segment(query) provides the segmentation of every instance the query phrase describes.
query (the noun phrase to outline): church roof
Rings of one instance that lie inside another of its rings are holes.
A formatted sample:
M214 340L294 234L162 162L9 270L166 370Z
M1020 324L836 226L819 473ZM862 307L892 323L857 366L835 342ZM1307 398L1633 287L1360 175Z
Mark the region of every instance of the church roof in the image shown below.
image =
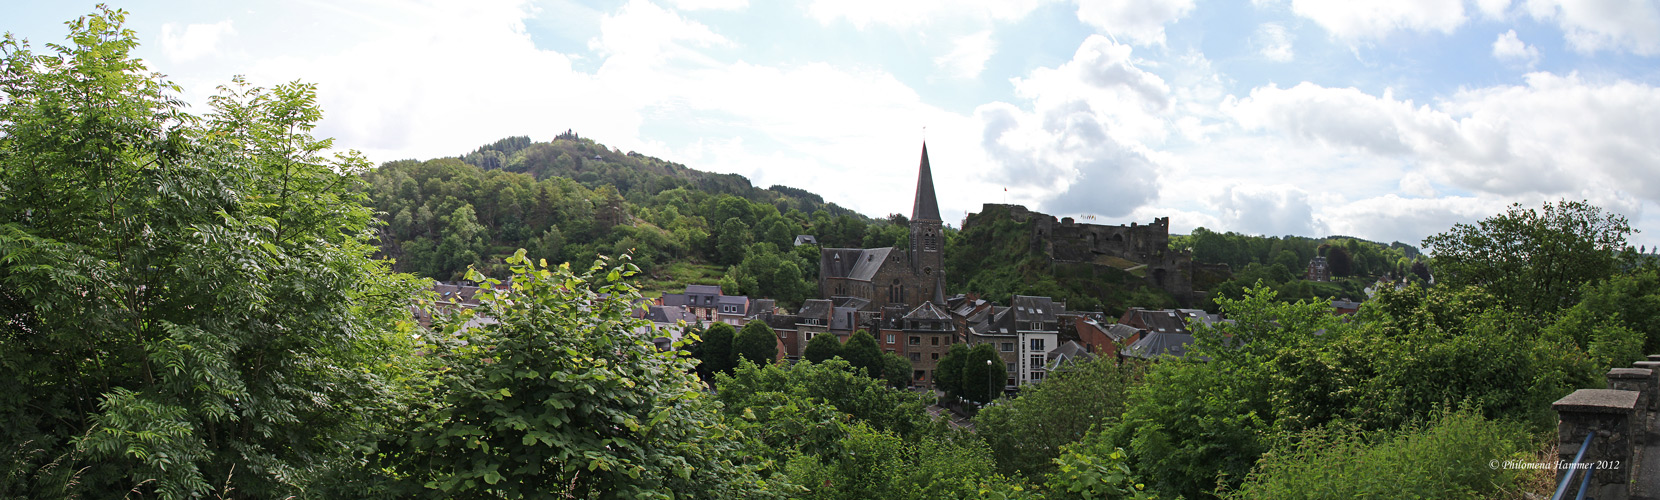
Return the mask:
M911 220L934 221L942 221L939 211L925 142L923 145L913 211Z
M949 315L941 310L931 302L925 302L904 316L905 319L922 320L941 320L948 321L951 319Z

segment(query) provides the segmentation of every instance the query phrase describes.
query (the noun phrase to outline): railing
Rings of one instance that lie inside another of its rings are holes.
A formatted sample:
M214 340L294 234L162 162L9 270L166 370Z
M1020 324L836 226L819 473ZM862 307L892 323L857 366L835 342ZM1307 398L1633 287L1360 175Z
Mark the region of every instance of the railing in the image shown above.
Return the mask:
M1578 469L1577 464L1583 463L1584 456L1597 434L1593 428L1586 436L1582 444L1571 463L1571 467L1561 480L1551 500L1562 500ZM1582 478L1581 484L1575 499L1583 500L1591 482L1591 477L1595 470L1595 463Z

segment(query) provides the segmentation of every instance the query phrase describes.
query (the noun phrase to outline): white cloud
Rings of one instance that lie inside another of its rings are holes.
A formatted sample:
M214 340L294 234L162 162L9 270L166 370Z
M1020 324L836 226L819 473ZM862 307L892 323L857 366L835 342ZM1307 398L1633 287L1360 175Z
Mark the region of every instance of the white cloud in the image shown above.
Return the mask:
M186 62L219 52L220 41L236 32L231 19L211 24L191 24L181 28L173 23L165 23L161 29L161 44L164 54L174 62Z
M1583 54L1602 50L1625 50L1641 55L1660 55L1660 5L1651 0L1527 0L1526 9L1533 18L1540 20L1556 20L1570 46Z
M1229 186L1219 195L1210 200L1219 213L1221 225L1229 230L1249 234L1274 235L1325 235L1327 231L1324 223L1316 218L1307 193L1294 186L1281 184L1277 185L1251 185Z
M676 7L683 10L740 10L748 7L749 3L748 0L669 0Z
M1660 88L1626 81L1588 83L1575 75L1561 76L1545 73L1531 73L1525 86L1501 86L1461 91L1433 107L1395 99L1387 90L1380 98L1352 89L1336 89L1305 83L1284 90L1273 86L1254 89L1249 97L1225 105L1243 127L1276 132L1340 150L1383 158L1400 158L1453 185L1481 193L1505 196L1556 196L1588 199L1606 206L1633 206L1637 199L1660 200L1660 145L1648 139L1660 130Z
M991 30L985 30L980 32L960 37L953 40L953 47L952 51L935 59L936 66L954 77L968 79L977 78L984 69L987 61L996 52L996 45L993 39Z
M1476 0L1477 8L1484 16L1490 19L1503 19L1507 10L1511 4L1511 0Z
M1412 196L1424 198L1432 198L1436 196L1436 192L1432 184L1424 174L1420 172L1414 171L1408 173L1401 178L1399 185L1400 190L1404 193Z
M615 14L604 16L600 22L601 36L589 42L590 48L607 55L624 55L643 58L652 61L659 61L666 56L665 52L676 52L681 55L690 54L685 45L696 47L731 46L731 42L702 24L687 20L679 15L644 0L631 0Z
M1499 35L1492 45L1492 53L1494 57L1502 61L1526 65L1528 68L1536 65L1540 57L1538 49L1521 41L1514 30L1510 30L1505 33Z
M1253 45L1258 48L1258 52L1266 59L1278 62L1287 62L1294 59L1293 41L1294 37L1283 25L1276 23L1264 23L1258 27L1252 39Z
M1292 9L1296 14L1314 21L1340 39L1353 41L1383 38L1395 31L1435 31L1449 34L1466 21L1463 2L1454 0L1359 0L1342 2L1325 0L1292 0Z
M983 22L997 21L1004 22L1020 19L1042 5L1060 0L911 0L896 2L888 0L812 0L808 8L809 15L823 23L844 20L861 29L873 24L904 28L928 25L943 19L971 19Z
M995 167L988 178L1048 210L1059 213L1094 213L1111 217L1122 216L1156 199L1158 192L1158 153L1145 146L1146 141L1160 141L1168 132L1162 116L1171 109L1170 88L1163 79L1138 67L1129 47L1096 34L1083 41L1072 60L1057 67L1036 69L1026 78L1014 79L1017 95L1031 102L1031 112L1001 101L980 106L974 115L981 125L981 144Z
M1183 17L1194 9L1194 0L1075 0L1078 8L1077 15L1080 21L1097 28L1115 37L1123 37L1138 45L1162 45L1165 41L1164 26Z

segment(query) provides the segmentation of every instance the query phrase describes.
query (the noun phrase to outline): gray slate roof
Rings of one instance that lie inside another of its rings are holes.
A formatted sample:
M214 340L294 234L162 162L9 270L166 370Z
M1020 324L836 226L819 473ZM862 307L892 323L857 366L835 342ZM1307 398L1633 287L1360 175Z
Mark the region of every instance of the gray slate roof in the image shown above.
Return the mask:
M1014 319L1019 322L1025 323L1037 321L1048 322L1056 321L1057 308L1050 297L1029 296L1015 295L1011 301L1011 309L1015 314Z
M1120 351L1121 355L1146 359L1154 359L1166 355L1181 357L1185 356L1189 345L1194 342L1194 338L1190 335L1182 333L1170 333L1153 331L1149 333L1141 339Z
M845 249L839 248L825 249L821 254L821 268L827 277L834 278L844 278L862 281L870 281L895 248L889 247L868 249Z
M917 186L911 220L929 221L942 222L940 215L931 174L931 169L925 142L922 149Z
M924 302L906 315L905 314L904 319L926 320L944 320L948 321L952 318L938 307L931 302Z
M804 301L798 316L805 318L815 318L828 319L832 312L833 306L830 300L824 299L810 299Z

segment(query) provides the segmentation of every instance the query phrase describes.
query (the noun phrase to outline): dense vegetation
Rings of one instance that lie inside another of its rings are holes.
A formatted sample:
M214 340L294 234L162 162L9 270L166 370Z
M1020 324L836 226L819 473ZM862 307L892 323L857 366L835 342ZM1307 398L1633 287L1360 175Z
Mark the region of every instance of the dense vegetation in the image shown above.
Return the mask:
M1228 265L1233 275L1220 283L1196 282L1195 288L1209 290L1211 298L1239 299L1244 290L1260 282L1275 290L1280 300L1288 302L1318 299L1342 299L1363 300L1367 295L1365 290L1380 281L1428 283L1430 272L1418 248L1397 241L1387 245L1355 238L1336 236L1319 239L1295 236L1276 237L1245 235L1232 232L1219 233L1200 227L1188 235L1171 236L1171 249L1193 251L1192 259L1198 263ZM1332 279L1329 283L1304 280L1310 260L1317 256L1327 258ZM1213 299L1210 304L1202 304L1214 312L1216 303Z
M457 246L489 241L469 279L511 286L481 294L478 309L437 313L431 328L414 323L407 307L424 282L377 259L375 219L379 177L354 155L324 158L333 145L308 135L319 116L313 87L296 83L264 89L233 80L200 118L184 112L171 86L130 56L137 36L121 27L122 12L105 10L70 24L71 39L40 54L7 37L0 49L0 384L0 498L1050 498L1518 498L1528 474L1486 465L1555 445L1549 402L1660 346L1660 269L1624 248L1627 221L1580 202L1520 208L1427 239L1432 267L1447 269L1434 285L1383 289L1352 318L1335 318L1324 301L1285 301L1267 285L1215 301L1232 321L1197 327L1193 356L1126 367L1105 359L1073 366L979 412L970 431L927 413L928 397L890 387L888 360L867 334L816 343L813 361L773 364L760 327L705 329L696 359L683 342L663 352L635 332L650 325L627 314L640 295L641 269L628 256L595 257L593 266L547 265L528 247L493 260L499 240L457 238ZM458 172L413 182L425 199L492 176L577 211L616 196L626 211L599 210L617 227L682 230L671 221L747 212L757 221L795 218L744 197L666 190L685 207L632 204L640 180L619 190L504 171L531 146L512 140L469 158L493 169L478 169L450 159L403 165ZM978 381L996 382L995 350L960 346L941 361L939 381L951 396L988 401ZM724 265L735 282L763 242L721 248L705 240L681 250ZM450 220L482 224L476 204L448 193ZM866 226L860 237L898 234L892 221ZM608 255L591 241L572 240L557 246ZM802 228L845 220L814 214ZM1505 249L1533 258L1502 260Z

